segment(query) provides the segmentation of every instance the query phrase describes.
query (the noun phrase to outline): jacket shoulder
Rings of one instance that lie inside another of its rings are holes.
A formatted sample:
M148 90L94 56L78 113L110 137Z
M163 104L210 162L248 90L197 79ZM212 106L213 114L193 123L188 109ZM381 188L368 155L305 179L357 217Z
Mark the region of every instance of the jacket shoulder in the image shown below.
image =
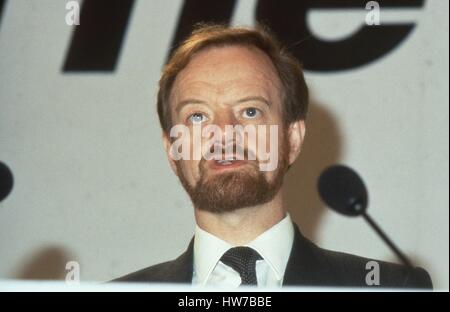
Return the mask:
M113 282L170 282L170 276L172 276L173 269L172 269L176 260L172 260L154 265L123 276L112 281Z
M427 271L419 267L410 267L403 265L353 255L346 253L327 250L314 245L317 259L321 259L322 265L328 268L327 272L333 272L334 278L342 284L341 286L354 287L359 287L376 286L384 288L407 288L432 289L432 282L430 276Z
M111 282L144 282L167 283L191 283L193 272L193 238L191 241L186 251L174 260L161 263L142 269L114 280Z

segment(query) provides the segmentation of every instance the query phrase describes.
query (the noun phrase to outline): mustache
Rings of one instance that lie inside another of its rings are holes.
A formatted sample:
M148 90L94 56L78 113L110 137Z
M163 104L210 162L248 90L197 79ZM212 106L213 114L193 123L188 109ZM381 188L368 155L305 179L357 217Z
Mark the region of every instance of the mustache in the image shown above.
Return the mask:
M207 156L213 156L207 160L218 160L217 155L223 159L227 156L237 156L236 158L239 160L257 160L257 153L240 144L233 143L224 145L220 143L216 143L211 145L207 151L209 155Z
M228 156L233 156L237 155L241 156L237 160L244 160L254 165L254 166L258 166L259 162L258 158L256 153L246 148L239 145L234 144L233 147L232 151L234 151L230 154L227 154L225 148L222 149L222 153L220 153L221 157L221 159L225 159L227 155ZM215 160L214 156L213 158L208 160L204 157L202 157L198 165L199 169L205 168L207 161L211 161L210 160L214 161ZM213 156L214 154L214 146L211 146L209 153L210 152Z

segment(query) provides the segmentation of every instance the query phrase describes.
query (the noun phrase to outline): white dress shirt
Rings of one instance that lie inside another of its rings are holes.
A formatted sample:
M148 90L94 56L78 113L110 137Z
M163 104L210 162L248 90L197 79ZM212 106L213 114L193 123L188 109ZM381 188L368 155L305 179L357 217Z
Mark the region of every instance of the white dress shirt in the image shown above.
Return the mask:
M289 213L285 218L275 225L244 246L250 247L257 251L263 259L256 262L257 287L281 287L285 271L292 247L294 236L294 229ZM241 284L241 279L239 274L234 270L220 261L220 259L225 252L232 247L236 247L205 231L197 225L195 230L194 249L194 265L192 285L213 286L236 287Z

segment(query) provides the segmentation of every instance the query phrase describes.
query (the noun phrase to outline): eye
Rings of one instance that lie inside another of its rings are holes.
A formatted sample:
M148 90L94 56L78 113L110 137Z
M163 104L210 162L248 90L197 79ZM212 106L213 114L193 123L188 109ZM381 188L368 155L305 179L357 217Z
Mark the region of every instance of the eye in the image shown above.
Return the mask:
M244 118L248 118L251 119L259 117L261 114L260 110L256 108L252 107L248 107L250 108L246 108L243 112L242 115Z
M208 120L208 118L202 113L197 113L199 112L191 114L188 118L188 122L189 121L193 124L199 124Z

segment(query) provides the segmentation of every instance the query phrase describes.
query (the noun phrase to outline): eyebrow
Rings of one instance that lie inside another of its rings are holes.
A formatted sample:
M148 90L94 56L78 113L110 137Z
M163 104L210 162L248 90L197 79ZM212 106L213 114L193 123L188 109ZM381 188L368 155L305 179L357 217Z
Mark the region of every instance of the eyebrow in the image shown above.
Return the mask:
M186 99L179 102L178 103L175 109L178 113L180 111L182 107L188 104L206 104L206 102L201 100L195 99Z
M271 104L268 100L261 96L249 96L244 98L243 98L237 101L237 103L242 103L250 101L258 101L263 103L270 107L271 105Z
M258 101L263 103L270 107L271 105L270 101L261 96L249 96L238 100L236 103L242 103L252 101ZM186 99L179 102L178 103L175 109L178 113L180 111L182 107L188 104L206 104L206 102L204 101L192 98L188 98L190 99Z

